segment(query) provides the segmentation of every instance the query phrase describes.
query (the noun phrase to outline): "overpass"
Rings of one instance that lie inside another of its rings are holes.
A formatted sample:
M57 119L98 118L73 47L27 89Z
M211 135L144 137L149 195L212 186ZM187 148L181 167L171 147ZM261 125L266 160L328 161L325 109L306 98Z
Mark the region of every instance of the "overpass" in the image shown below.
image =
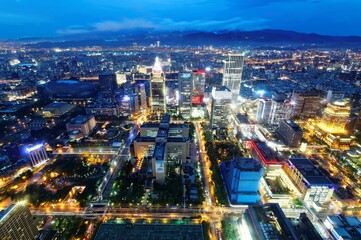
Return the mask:
M106 146L102 146L98 147L81 147L77 148L69 147L65 147L59 148L53 151L53 154L60 155L79 155L84 154L111 155L117 155L119 148L115 148Z

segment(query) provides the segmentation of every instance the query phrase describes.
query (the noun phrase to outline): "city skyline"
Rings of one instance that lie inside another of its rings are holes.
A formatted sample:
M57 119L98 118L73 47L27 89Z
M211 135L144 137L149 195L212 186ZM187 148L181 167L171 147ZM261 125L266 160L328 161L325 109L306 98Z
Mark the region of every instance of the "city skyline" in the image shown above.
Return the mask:
M361 30L355 27L361 23L357 13L361 10L361 2L354 0L345 1L337 0L328 1L322 0L294 0L290 1L278 0L265 0L254 2L244 0L240 1L223 0L225 1L180 0L169 2L158 0L133 1L129 3L108 0L102 1L86 0L54 2L44 1L31 1L13 0L4 5L0 11L0 26L2 30L1 39L30 37L54 37L67 35L93 33L112 32L142 29L157 31L178 31L195 30L208 31L231 30L249 30L272 29L290 30L298 32L345 36L353 35L360 36Z

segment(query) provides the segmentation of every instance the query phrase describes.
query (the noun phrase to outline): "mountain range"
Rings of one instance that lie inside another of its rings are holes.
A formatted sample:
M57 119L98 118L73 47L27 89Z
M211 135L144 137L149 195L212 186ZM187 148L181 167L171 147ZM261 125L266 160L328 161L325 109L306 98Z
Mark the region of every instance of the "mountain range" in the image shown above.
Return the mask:
M264 30L244 31L181 31L160 32L143 30L139 30L135 32L99 32L83 34L71 35L53 38L44 38L18 39L17 42L29 47L38 48L51 48L60 47L60 48L93 46L110 47L130 46L134 43L145 46L156 43L156 41L160 41L162 45L177 46L200 46L205 45L238 47L259 48L348 48L361 48L361 36L335 36L321 35L313 33L302 33L293 31L265 29Z

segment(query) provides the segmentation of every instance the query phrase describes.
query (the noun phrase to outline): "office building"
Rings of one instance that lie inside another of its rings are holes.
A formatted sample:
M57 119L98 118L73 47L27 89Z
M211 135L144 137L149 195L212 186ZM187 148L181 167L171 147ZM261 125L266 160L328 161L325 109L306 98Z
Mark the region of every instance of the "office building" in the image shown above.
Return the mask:
M48 155L43 144L38 144L36 145L27 147L25 151L28 158L31 162L32 166L37 166L45 162L49 159Z
M347 102L343 101L335 101L337 102L329 103L327 106L324 110L322 116L321 121L318 126L324 131L328 133L344 133L345 131L345 127L349 117L351 109L351 107Z
M267 123L270 125L274 125L278 126L281 121L290 119L292 114L292 105L290 100L286 98L287 97L282 94L274 94L272 97L271 101L271 105L269 117Z
M301 144L302 136L303 132L302 130L297 124L290 120L282 120L277 131L284 143L288 146L292 148L298 148Z
M212 128L221 129L227 129L229 123L229 119L231 114L231 106L230 108L232 98L232 94L230 90L226 87L222 86L223 87L215 87L212 89L211 100L211 126Z
M31 213L28 207L24 203L20 202L19 203L10 205L7 209L0 211L0 239L5 240L31 240L35 239L38 234L38 230Z
M151 108L151 112L154 114L162 114L166 113L166 98L165 93L166 95L165 82L165 77L162 68L162 66L158 58L156 58L155 63L153 67L151 80L150 81L150 86Z
M317 168L306 158L290 158L287 164L284 165L284 169L286 173L290 178L298 189L303 195L303 199L306 203L309 202L318 204L322 204L330 201L334 191L334 187L330 180L323 175L321 171Z
M145 84L135 84L134 88L134 94L135 100L134 98L135 112L138 113L143 112L147 110L147 98L146 93Z
M178 124L170 123L170 116L165 114L159 123L148 123L141 125L139 136L134 141L134 152L136 160L140 160L146 157L152 157L152 173L158 183L164 183L166 171L169 164L173 164L174 165L184 163L190 156L189 124Z
M115 73L106 72L99 75L99 87L101 92L105 93L114 94L114 92L117 87L117 77Z
M85 136L89 134L92 129L96 126L96 122L94 117L93 115L87 116L78 115L78 116L70 120L66 125L67 130L68 132L72 132L77 131L75 132L80 132L82 136Z
M186 119L190 119L191 114L192 102L193 82L192 77L192 73L186 72L181 72L180 74L179 72L179 77L178 81L179 81L178 85L179 91L179 110L182 117Z
M250 237L249 239L257 239L261 240L276 239L281 239L298 240L298 239L289 221L286 217L280 206L276 203L268 203L261 205L250 205L246 211L244 215L244 220L243 225L248 226Z
M222 85L227 87L231 91L232 95L232 102L237 102L240 91L242 78L243 66L244 62L242 54L228 54L224 62L223 75Z
M256 122L259 123L267 123L270 115L272 101L268 99L262 98L264 99L259 99L258 106L257 104L256 118Z
M316 91L298 91L294 90L291 97L291 101L293 104L293 111L292 115L294 116L301 117L312 117L316 116L317 113L321 106L322 96L320 92Z
M206 79L205 74L206 74L204 70L194 70L192 74L193 81L192 98L192 103L195 105L202 104L205 94L205 89Z
M259 185L260 180L262 176L263 169L260 163L256 160L252 158L240 158L239 159L235 159L226 162L222 162L221 167L221 172L226 185L226 187L230 202L234 205L241 204L257 203L260 200Z
M338 215L328 216L324 222L325 227L331 232L333 238L337 240L352 239L361 239L361 223L359 219L355 216L345 216L340 214Z

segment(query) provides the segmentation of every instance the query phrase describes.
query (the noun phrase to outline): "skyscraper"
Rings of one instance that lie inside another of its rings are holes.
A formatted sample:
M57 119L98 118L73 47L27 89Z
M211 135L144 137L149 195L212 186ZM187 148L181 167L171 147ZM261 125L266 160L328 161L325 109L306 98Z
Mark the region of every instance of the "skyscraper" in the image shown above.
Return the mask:
M117 87L117 79L116 74L107 72L99 75L99 81L100 91L104 93L114 94L114 92Z
M28 207L23 203L11 204L6 210L0 211L0 239L5 240L34 240L38 233L38 229L32 217L32 215Z
M193 79L192 101L194 104L198 104L203 102L203 100L205 92L205 71L203 70L194 70L193 73L192 77Z
M268 99L260 99L258 103L256 115L256 122L259 123L264 123L268 121L271 108L271 106L272 102Z
M223 86L221 87L214 87L212 91L211 98L211 124L212 128L225 129L228 127L230 112L231 111L230 106L232 98L232 93L227 87Z
M166 94L165 85L165 79L161 64L158 58L156 58L155 63L152 70L152 76L150 82L151 105L151 112L157 114L166 113L166 103L165 92Z
M178 87L180 92L179 103L179 107L181 115L186 119L190 118L192 103L192 98L193 84L192 73L188 72L180 72L178 80L179 80Z
M244 62L242 54L228 54L225 61L224 62L224 68L222 85L227 87L231 91L232 95L232 102L237 102L237 99L240 93L241 82L242 78L243 66Z
M347 102L343 101L336 101L332 103L329 103L323 112L321 121L319 125L319 127L323 130L328 133L343 133L345 130L345 126L348 120L350 114L351 108L349 104Z

